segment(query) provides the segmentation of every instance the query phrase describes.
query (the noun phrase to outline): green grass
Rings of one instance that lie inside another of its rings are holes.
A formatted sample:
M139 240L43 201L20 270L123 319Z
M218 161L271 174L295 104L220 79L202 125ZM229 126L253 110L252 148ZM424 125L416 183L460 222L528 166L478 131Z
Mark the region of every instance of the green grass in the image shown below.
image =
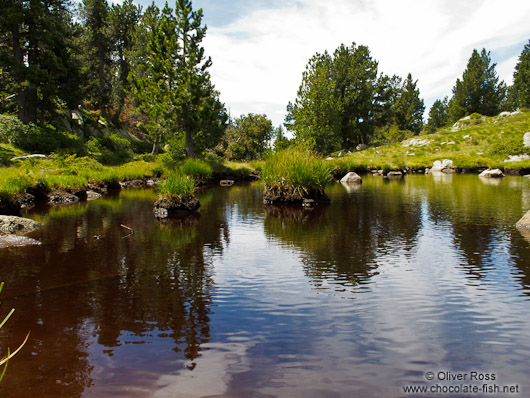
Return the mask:
M178 198L183 199L187 198L192 197L197 187L197 182L188 176L183 175L176 173L170 175L166 180L161 183L158 189L160 195L170 198Z
M426 146L404 146L400 143L377 147L372 147L360 152L356 152L330 161L338 170L343 171L359 169L383 168L394 169L431 167L435 160L451 159L456 167L468 168L477 167L503 167L518 168L529 167L530 161L514 162L503 162L508 156L524 153L530 153L529 149L523 147L523 135L530 130L530 111L516 116L504 117L485 117L484 119L475 119L460 124L458 130L452 131L451 127L444 128L432 134L423 134L409 138L403 142L408 141L412 138L430 141ZM477 120L481 123L472 123ZM453 141L455 144L446 144Z
M269 155L266 159L262 170L263 180L266 185L270 187L277 186L288 186L301 193L312 191L323 193L325 187L332 179L331 175L332 167L329 162L323 160L308 150L300 148L288 148L288 149L275 153Z
M189 158L180 166L180 169L183 174L192 178L196 180L200 180L210 178L213 172L212 168L209 164L202 160Z

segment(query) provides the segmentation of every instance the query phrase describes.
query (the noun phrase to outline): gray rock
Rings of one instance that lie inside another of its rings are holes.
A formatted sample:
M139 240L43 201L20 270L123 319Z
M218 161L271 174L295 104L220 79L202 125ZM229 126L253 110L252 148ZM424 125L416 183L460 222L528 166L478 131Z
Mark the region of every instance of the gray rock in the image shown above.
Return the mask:
M516 223L516 227L518 228L525 229L529 229L530 231L530 210Z
M34 229L43 225L33 220L15 216L10 216L0 215L0 231L8 233L22 232Z
M403 178L403 173L400 171L391 171L387 173L387 177L390 178L397 178L395 179Z
M530 148L530 132L528 132L524 134L523 139L523 145L528 148Z
M445 159L441 161L437 160L434 162L432 167L430 171L433 172L438 172L448 170L452 170L453 165L453 161L449 159Z
M505 112L501 112L498 116L499 117L507 117L512 116L512 113L507 111L503 111Z
M509 155L509 158L503 161L506 162L514 162L526 160L530 159L530 155L526 154L522 154L518 155Z
M503 172L499 169L486 169L488 170L484 170L481 174L480 172L479 177L488 178L500 178L504 177L504 176Z
M102 195L100 193L90 190L88 191L87 192L87 200L92 200L97 199L102 197Z
M359 151L361 151L367 148L367 145L363 144L360 144L356 146L356 150Z
M354 172L349 172L339 181L342 183L362 183L362 179L359 175Z
M0 235L0 249L4 248L13 247L21 247L31 245L40 245L41 242L31 238L25 236L9 235Z
M220 186L232 186L234 183L234 181L232 180L221 180L220 182Z
M20 156L12 158L11 157L11 161L20 160L24 160L34 158L47 158L47 156L43 154L33 154L31 155Z

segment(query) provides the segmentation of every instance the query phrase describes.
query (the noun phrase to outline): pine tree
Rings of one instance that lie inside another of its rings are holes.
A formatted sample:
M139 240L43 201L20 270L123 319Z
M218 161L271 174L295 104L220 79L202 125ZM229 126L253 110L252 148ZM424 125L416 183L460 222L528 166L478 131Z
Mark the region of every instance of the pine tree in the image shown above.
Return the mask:
M328 153L340 149L341 141L341 130L340 105L336 89L336 84L331 75L331 67L332 59L326 51L324 54L316 54L310 60L303 74L303 78L294 104L289 104L287 110L286 127L295 132L295 140L299 143L303 143L313 148L319 153Z
M530 107L530 40L529 43L525 45L523 50L516 65L513 77L513 82L512 91L516 107Z
M16 97L16 108L19 119L25 123L49 120L55 111L57 104L60 100L70 105L78 99L76 95L76 67L72 60L70 39L72 31L71 19L66 0L7 0L2 2L2 11L4 15L0 20L0 67L9 84L9 88Z
M491 64L490 53L483 49L480 54L475 48L470 58L461 80L457 79L455 86L453 88L453 96L449 102L449 117L452 122L456 121L463 117L472 113L479 113L483 115L492 116L498 113L506 93L506 87L504 83L500 82L495 69L496 64Z
M104 117L108 117L111 103L112 87L112 74L114 67L112 58L113 42L110 34L109 13L109 7L106 0L83 0L81 15L84 23L82 48L83 76L86 100L90 101L92 107L101 111Z
M175 11L166 5L161 13L154 4L147 9L143 17L140 29L136 36L138 50L131 75L131 80L141 109L151 120L149 128L154 141L153 153L157 153L159 145L164 136L183 134L188 156L195 157L198 150L215 146L222 136L227 118L224 106L219 100L219 94L214 88L207 70L211 65L211 58L204 58L204 50L200 45L207 28L201 26L202 10L193 11L191 1L177 0Z
M446 97L442 100L436 100L430 109L429 114L429 119L427 125L427 131L433 132L437 129L443 127L447 125L449 120L447 112L448 108L448 98Z
M111 40L114 47L113 50L115 62L114 68L116 70L112 84L112 101L115 106L113 118L115 123L117 123L123 108L127 94L130 89L128 77L131 69L131 58L133 55L133 38L142 13L142 6L136 6L131 0L127 0L120 4L114 4L109 12L109 24Z
M413 81L410 72L402 85L399 95L394 104L395 112L394 110L396 124L400 130L407 130L415 133L419 133L423 126L423 115L425 108L423 100L419 97L419 89L417 89L417 81Z

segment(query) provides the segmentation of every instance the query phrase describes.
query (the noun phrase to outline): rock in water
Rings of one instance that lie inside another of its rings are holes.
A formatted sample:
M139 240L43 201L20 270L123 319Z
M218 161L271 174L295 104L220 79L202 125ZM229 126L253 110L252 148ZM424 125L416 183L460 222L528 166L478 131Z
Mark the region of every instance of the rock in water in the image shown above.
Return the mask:
M339 181L342 183L362 183L362 179L359 175L354 172L349 172Z
M530 230L530 209L516 224L516 226L517 228Z
M15 216L0 216L0 231L10 233L20 232L26 230L32 230L43 225L33 220Z
M490 178L500 178L504 177L504 176L503 172L499 169L486 169L488 170L484 170L481 174L480 172L479 177Z
M172 214L185 213L193 212L198 210L200 206L200 203L198 199L194 197L191 197L182 199L177 197L173 198L161 197L155 201L154 208L154 215L159 218L165 218Z

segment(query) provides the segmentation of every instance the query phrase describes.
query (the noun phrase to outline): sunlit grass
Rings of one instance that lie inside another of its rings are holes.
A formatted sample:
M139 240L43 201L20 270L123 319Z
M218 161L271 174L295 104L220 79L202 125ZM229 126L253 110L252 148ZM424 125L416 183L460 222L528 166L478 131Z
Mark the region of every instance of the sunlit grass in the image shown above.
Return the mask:
M202 179L206 179L212 176L213 171L211 166L203 160L197 159L193 159L189 158L180 167L181 172L185 175L196 180Z
M269 155L266 159L262 172L264 182L268 187L279 186L287 186L301 193L311 191L323 193L325 187L332 179L331 175L332 167L329 163L318 157L309 150L300 148L288 148L288 149L275 153Z
M197 187L197 182L188 176L183 175L176 173L170 175L167 179L162 182L158 188L159 195L169 198L178 198L183 199L192 197Z
M377 147L373 147L332 160L332 164L342 171L373 168L384 169L420 168L431 167L435 160L451 159L456 167L466 168L481 167L511 167L518 168L529 167L530 161L512 162L504 162L509 156L530 152L528 148L523 148L523 135L530 130L530 111L516 116L504 117L485 117L480 123L463 125L453 132L450 126L432 134L424 134L412 137L405 140L416 139L425 140L428 144L421 146L404 146L400 143Z

